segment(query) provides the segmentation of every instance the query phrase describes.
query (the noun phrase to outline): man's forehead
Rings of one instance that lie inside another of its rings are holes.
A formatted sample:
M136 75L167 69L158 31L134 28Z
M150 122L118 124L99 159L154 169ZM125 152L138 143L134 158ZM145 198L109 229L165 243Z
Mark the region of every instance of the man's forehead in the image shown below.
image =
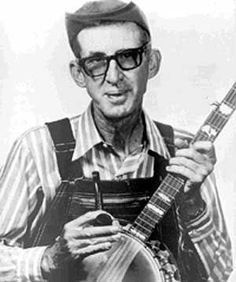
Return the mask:
M81 48L81 55L83 56L91 52L95 52L114 53L114 52L122 49L133 48L139 47L140 43L140 30L138 26L134 23L130 23L126 22L127 23L122 23L101 25L84 29L78 34L77 39Z

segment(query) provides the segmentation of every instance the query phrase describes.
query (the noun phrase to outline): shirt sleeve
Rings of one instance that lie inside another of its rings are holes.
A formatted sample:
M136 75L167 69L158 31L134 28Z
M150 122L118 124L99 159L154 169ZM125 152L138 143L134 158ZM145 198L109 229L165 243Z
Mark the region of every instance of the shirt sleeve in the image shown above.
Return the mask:
M222 282L227 280L232 270L232 263L231 242L227 231L216 185L214 174L212 173L201 186L201 191L202 197L206 203L206 208L203 213L196 218L186 223L185 222L185 227L196 249L209 277L208 282Z
M231 242L227 230L219 197L214 173L212 173L204 182L201 187L201 195L206 204L206 208L200 215L188 222L181 224L181 217L180 220L180 230L185 229L189 235L192 242L206 270L208 277L208 282L223 282L227 280L232 270L232 259ZM179 138L184 139L190 142L194 135L184 130L174 129L174 139Z
M32 282L44 281L41 275L40 263L45 247L23 248L24 244L23 239L26 232L28 230L29 218L37 203L36 193L40 186L40 182L35 164L25 141L23 137L16 141L11 149L4 166L1 170L0 181L0 267L0 281L23 282L31 281Z

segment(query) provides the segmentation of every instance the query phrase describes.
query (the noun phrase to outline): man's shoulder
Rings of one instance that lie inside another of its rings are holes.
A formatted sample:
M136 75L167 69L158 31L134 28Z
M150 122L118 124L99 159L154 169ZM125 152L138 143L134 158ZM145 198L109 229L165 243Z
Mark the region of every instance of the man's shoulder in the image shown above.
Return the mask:
M61 118L60 118L49 121L45 121L45 123L40 125L33 126L25 131L21 134L21 138L28 137L37 134L44 133L48 132L48 128L47 124L55 124L57 123L58 125L63 122L63 121L67 119L72 127L73 129L75 125L76 125L79 120L81 116L82 115L75 115L77 116L67 117L66 116Z
M45 122L44 124L34 126L26 130L17 138L15 142L20 143L24 143L32 146L34 145L39 146L47 144L52 144L51 136L47 124L54 123L58 123L59 125L61 120L62 121L66 119L68 119L69 123L71 126L72 131L74 134L75 128L76 126L80 117L80 115L76 115L78 116L67 117L56 119L49 122Z
M164 123L159 121L153 120L153 121L157 127L161 132L166 132L168 135L168 132L173 132L173 135L175 139L178 138L190 140L192 140L194 136L192 133L186 130L175 127L167 123Z
M43 134L46 134L46 125L44 124L40 124L42 125L36 125L29 128L22 133L21 133L17 139L18 140L24 142L22 141L30 139L34 136L35 136Z

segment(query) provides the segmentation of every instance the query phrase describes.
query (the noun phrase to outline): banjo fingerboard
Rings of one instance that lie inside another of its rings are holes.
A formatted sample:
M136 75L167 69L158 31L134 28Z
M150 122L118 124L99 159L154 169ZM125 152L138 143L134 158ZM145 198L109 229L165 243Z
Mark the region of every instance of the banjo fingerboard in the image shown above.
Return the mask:
M185 185L186 179L179 175L168 173L147 204L135 221L130 230L133 234L139 238L144 241L148 239L153 231L155 227L160 221L172 205L178 194ZM209 115L194 137L191 143L198 141L209 141L214 142L216 138L223 128L236 108L236 81L221 103L217 104L215 108Z

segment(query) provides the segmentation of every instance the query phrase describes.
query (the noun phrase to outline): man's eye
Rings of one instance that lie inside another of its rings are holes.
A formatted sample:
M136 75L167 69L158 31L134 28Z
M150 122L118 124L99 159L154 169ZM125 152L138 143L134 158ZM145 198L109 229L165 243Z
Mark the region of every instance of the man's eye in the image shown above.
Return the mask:
M86 61L86 65L89 65L96 64L100 63L104 61L104 58L100 57L93 57L95 58L91 58L87 60Z
M121 53L120 56L124 58L128 58L133 57L133 52L123 52L125 53Z

